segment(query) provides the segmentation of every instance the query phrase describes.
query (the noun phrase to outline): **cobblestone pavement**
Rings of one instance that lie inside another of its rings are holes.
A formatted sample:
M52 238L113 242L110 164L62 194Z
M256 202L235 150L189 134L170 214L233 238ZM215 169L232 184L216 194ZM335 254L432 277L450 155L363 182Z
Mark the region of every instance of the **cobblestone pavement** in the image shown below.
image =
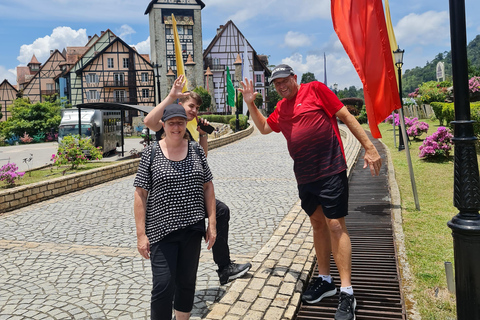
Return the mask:
M0 320L19 319L148 319L151 283L150 261L141 259L136 250L135 226L133 216L133 175L121 179L14 211L0 216ZM292 168L293 163L288 155L285 140L281 134L260 135L256 132L249 137L209 152L208 160L214 176L216 196L231 208L230 233L230 247L232 258L241 263L251 260L271 237L277 226L297 201L297 190ZM222 297L230 285L220 286L211 254L203 248L198 274L197 289L192 319L200 319L207 314L211 305Z

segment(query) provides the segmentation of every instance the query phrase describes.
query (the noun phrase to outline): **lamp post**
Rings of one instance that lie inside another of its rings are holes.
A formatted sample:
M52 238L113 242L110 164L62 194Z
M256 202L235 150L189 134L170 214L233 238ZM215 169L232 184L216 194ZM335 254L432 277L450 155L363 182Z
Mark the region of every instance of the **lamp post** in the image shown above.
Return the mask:
M339 84L335 83L334 82L333 87L335 95L337 95L338 85Z
M236 115L235 128L235 132L236 132L240 131L239 126L239 114L238 91L239 81L235 79L233 82L234 82L235 92L235 105L236 109L235 111Z
M163 67L157 63L155 63L154 67L156 71L154 73L156 80L157 90L156 101L155 101L157 106L159 104L161 100L160 85L160 75L159 68Z
M477 252L480 252L480 182L477 156L475 145L476 139L474 134L473 123L470 119L470 108L468 82L468 75L465 6L464 0L449 0L451 44L455 118L454 125L454 205L460 212L447 223L452 230L455 268L455 274L457 313L457 320L480 319L480 256Z
M400 110L400 119L404 119L403 109L402 88L401 75L401 71L403 64L403 60L404 50L401 50L398 46L397 50L393 51L395 62L396 68L397 66L398 76L399 91L401 107ZM405 130L405 125L402 125L402 121L400 121L399 130L399 142L398 151L401 151L405 149L403 133L401 132Z
M404 141L408 141L408 139L405 128L405 121L403 109L401 78L401 68L403 64L403 57L404 51L399 48L393 52L395 59L395 65L397 66L399 83L400 109L399 115L400 125L400 132L399 145L398 150L400 151L406 148L406 156L409 168L409 172L416 209L420 211L420 206L418 196L411 157L409 147L404 145Z

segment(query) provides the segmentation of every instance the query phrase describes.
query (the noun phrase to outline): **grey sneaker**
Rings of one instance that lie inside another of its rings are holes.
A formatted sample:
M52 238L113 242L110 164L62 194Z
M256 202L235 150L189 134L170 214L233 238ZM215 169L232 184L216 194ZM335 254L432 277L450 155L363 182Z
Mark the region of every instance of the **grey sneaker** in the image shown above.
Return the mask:
M302 300L307 303L311 304L316 303L322 300L323 298L332 296L336 294L337 290L333 281L330 283L326 281L319 277L314 282L302 295Z
M221 270L218 270L217 272L219 276L220 284L223 285L229 282L242 276L249 271L252 266L250 263L240 264L234 263L233 260L230 264Z
M341 292L339 297L339 301L338 308L335 315L335 320L355 320L356 318L355 316L356 300L354 296L355 295L351 295L344 292Z

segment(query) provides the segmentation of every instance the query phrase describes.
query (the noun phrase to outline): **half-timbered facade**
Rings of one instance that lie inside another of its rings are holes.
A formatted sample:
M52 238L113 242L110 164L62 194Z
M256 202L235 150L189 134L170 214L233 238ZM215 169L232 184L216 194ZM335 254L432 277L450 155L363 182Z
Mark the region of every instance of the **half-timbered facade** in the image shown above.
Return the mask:
M232 81L238 86L240 81L246 77L253 80L256 91L262 94L264 102L263 108L265 108L265 103L268 92L268 78L271 73L267 66L266 56L258 56L256 52L252 46L230 19L224 26L220 26L215 37L204 52L203 58L204 66L204 70L210 69L213 78L214 92L214 97L217 107L217 112L224 112L229 111L225 104L226 98L226 68L229 67ZM242 57L242 69L246 74L235 72L235 62L238 56Z
M72 95L72 103L105 102L117 102L129 104L150 105L154 105L154 76L153 69L150 63L141 55L119 38L114 38L116 39L112 42L82 67L75 71L77 83L79 79L81 90L75 90L76 95Z
M32 72L34 72L33 76L25 83L19 83L20 89L23 90L23 96L29 98L32 104L44 101L44 97L54 95L57 91L55 84L54 78L58 76L62 71L60 65L64 63L66 60L62 53L57 50L51 52L50 56L46 62L42 65L30 62L28 66Z
M17 97L18 90L5 79L0 85L0 111L3 115L3 116L0 120L0 121L4 121L8 119L10 116L9 108L13 103L13 102Z

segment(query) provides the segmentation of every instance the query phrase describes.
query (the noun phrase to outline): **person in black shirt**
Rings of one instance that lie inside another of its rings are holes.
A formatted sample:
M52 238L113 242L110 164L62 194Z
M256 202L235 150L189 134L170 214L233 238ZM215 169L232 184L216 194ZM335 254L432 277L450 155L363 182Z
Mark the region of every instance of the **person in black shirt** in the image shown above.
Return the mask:
M208 126L208 120L196 118L202 101L201 97L195 92L181 92L185 84L184 76L180 75L175 81L168 96L147 115L144 120L145 125L151 130L156 131L157 140L160 140L163 133L161 120L165 107L179 99L179 104L185 108L188 123L187 128L190 139L198 142L202 147L206 155L208 155L208 136L206 132L202 130L198 124L197 119ZM230 214L230 210L226 204L217 199L216 202L217 227L217 238L215 244L212 249L213 258L218 267L217 271L220 283L223 285L246 274L252 266L251 263L238 264L231 260L228 242L228 238Z

